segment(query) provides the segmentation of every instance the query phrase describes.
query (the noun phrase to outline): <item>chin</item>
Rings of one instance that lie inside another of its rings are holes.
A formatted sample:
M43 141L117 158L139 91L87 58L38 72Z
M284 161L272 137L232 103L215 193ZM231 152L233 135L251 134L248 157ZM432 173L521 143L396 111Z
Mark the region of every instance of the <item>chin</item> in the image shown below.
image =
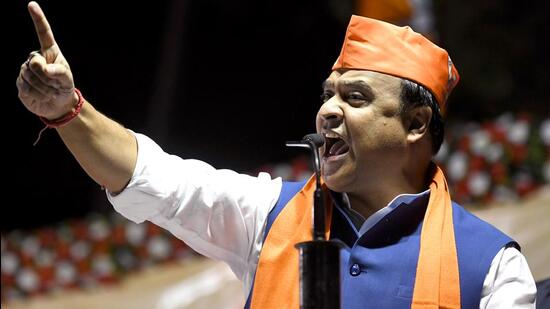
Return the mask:
M339 171L336 173L326 175L322 172L322 177L324 181L324 182L329 189L336 192L347 192L349 191L349 187L350 179L349 175L345 175Z

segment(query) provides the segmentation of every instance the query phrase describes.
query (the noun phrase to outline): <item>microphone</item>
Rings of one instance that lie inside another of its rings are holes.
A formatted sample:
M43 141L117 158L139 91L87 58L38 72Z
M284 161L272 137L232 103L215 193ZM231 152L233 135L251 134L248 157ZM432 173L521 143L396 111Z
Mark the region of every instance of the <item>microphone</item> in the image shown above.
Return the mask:
M313 154L313 158L314 170L316 176L317 188L320 190L321 185L320 180L320 168L321 170L320 162L320 158L318 148L325 144L325 139L322 134L312 133L313 134L308 134L303 137L303 141L308 143Z
M321 134L314 133L306 135L303 137L303 141L311 141L318 149L318 147L322 147L325 143L325 139L323 135Z
M291 147L300 147L314 149L318 148L324 145L325 141L325 137L321 134L314 133L305 135L301 141L288 141L286 142L286 146Z
M299 250L300 290L300 308L316 308L331 309L340 308L340 250L341 244L333 240L327 239L325 231L326 206L324 202L324 196L321 184L321 169L318 148L325 144L325 139L323 135L319 134L308 134L300 141L286 142L286 145L292 147L302 147L310 149L313 168L316 180L316 187L313 193L312 226L312 240L298 243L294 246Z
M325 144L325 137L321 134L313 133L305 135L301 141L287 141L285 146L294 147L302 147L310 149L312 155L311 159L316 180L316 188L314 193L313 222L312 232L314 240L326 240L325 233L325 208L321 185L321 173L320 158L318 148Z

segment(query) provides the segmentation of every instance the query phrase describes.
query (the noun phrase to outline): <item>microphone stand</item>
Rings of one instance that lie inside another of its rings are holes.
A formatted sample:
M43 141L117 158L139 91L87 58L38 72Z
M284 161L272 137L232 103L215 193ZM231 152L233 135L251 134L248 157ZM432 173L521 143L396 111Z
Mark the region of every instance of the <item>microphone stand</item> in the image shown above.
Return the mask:
M300 290L300 308L305 309L335 309L340 308L340 244L326 239L325 228L325 216L326 212L320 178L320 163L318 147L321 147L324 143L324 137L319 134L310 134L305 136L302 141L295 141L287 142L285 146L294 147L301 147L310 149L312 153L312 163L316 179L316 187L314 194L312 240L299 243L295 245L299 252Z

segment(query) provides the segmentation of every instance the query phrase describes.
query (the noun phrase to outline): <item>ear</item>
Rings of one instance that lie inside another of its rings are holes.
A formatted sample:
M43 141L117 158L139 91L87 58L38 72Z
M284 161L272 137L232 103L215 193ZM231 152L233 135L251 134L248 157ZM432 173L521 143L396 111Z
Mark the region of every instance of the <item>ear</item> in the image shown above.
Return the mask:
M426 106L416 106L409 111L407 116L407 120L405 124L408 129L407 140L410 143L414 143L418 141L423 137L429 132L429 128L430 122L432 115L432 111L430 107Z

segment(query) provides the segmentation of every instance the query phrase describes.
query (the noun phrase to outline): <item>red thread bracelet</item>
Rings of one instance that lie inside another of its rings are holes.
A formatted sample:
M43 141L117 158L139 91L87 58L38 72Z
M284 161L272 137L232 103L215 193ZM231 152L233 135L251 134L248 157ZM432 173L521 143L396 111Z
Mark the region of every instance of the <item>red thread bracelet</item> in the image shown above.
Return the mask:
M53 121L41 116L39 118L46 126L40 131L37 138L33 144L34 147L40 139L42 134L46 129L51 128L57 128L61 127L65 125L76 117L80 112L84 102L84 99L80 91L76 87L74 90L78 97L78 101L74 108L72 112L66 114L62 117Z
M53 121L41 116L39 117L44 124L49 128L58 128L66 124L76 117L80 112L84 102L84 99L80 91L76 88L74 90L78 97L78 102L75 106L73 111L64 115L64 116Z

